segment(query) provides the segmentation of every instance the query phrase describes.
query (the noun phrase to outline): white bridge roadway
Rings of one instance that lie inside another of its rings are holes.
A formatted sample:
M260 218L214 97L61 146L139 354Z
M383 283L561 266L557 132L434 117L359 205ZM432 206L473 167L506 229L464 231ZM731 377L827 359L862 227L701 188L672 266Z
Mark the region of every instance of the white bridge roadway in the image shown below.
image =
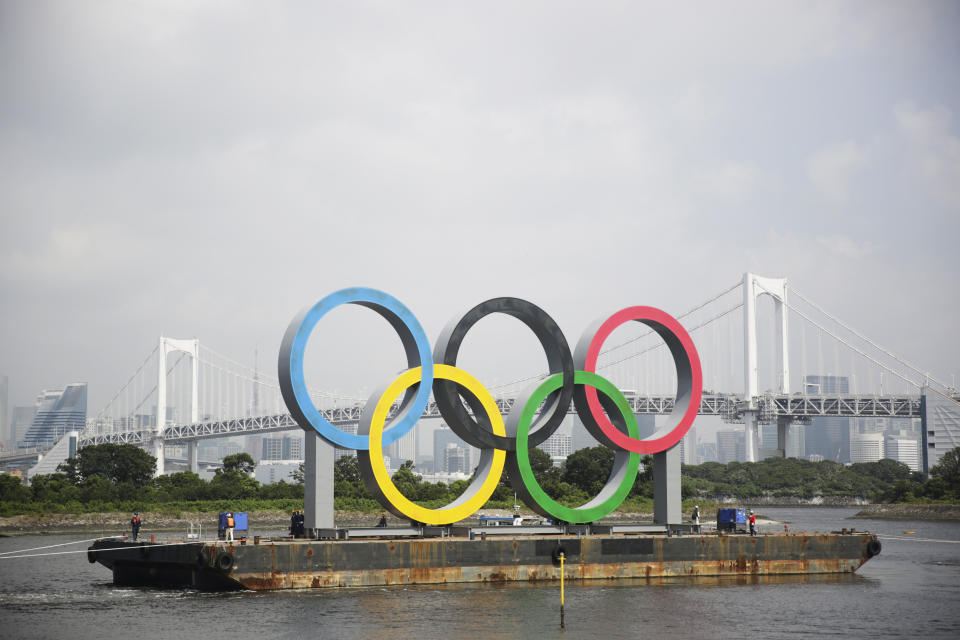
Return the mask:
M864 417L921 418L921 396L825 395L802 395L768 394L755 398L752 407L739 395L703 393L698 414L721 416L726 423L743 422L743 411L754 408L759 410L759 423L775 423L782 417L794 422L805 422L814 417ZM288 413L200 422L193 424L167 426L161 436L168 444L185 443L206 438L267 433L300 428ZM157 437L154 427L135 431L96 434L80 433L79 447L107 443L126 443L142 445ZM669 414L673 408L676 399L672 396L628 398L636 414ZM322 412L332 424L344 426L358 423L363 409L362 404L350 407L326 410ZM496 400L502 415L506 415L514 403L513 398ZM435 402L430 402L422 418L440 418ZM390 415L397 410L396 404ZM570 413L575 412L571 404Z

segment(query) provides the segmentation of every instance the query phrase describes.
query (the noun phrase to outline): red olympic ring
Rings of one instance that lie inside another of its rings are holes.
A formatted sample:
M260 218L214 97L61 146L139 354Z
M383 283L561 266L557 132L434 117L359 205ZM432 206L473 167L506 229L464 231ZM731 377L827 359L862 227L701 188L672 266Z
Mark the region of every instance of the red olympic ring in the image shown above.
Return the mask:
M675 318L657 308L642 306L624 308L605 319L594 322L584 333L575 351L574 360L577 369L595 373L598 358L603 343L616 328L629 321L638 321L648 326L660 335L670 350L677 368L677 391L675 404L666 426L647 439L632 438L615 427L606 416L594 387L578 386L575 390L575 406L583 424L595 437L627 451L649 454L668 450L679 442L690 428L698 412L702 395L702 370L697 351L690 336Z

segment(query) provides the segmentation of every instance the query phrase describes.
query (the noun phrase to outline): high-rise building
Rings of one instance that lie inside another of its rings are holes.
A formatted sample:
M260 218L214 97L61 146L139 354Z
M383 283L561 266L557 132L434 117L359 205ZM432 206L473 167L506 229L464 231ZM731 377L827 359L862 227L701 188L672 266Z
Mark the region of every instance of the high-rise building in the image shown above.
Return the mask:
M36 406L15 406L12 411L11 428L13 434L15 446L20 446L19 443L23 441L27 432L31 425L36 414Z
M402 437L387 446L385 454L391 457L398 465L408 460L416 462L417 440L418 434L415 428Z
M850 452L851 420L847 418L836 418L814 417L805 429L804 449L807 456L818 455L825 459L843 463L851 461ZM840 395L849 393L849 379L845 376L823 375L825 376L809 375L804 378L804 392L813 395Z
M261 460L300 460L304 459L303 452L303 437L285 435L281 437L263 437L261 441Z
M717 458L720 463L724 463L743 460L745 457L745 432L741 429L718 430L716 434L717 448Z
M572 436L568 434L564 434L556 432L545 441L537 447L549 455L552 459L557 458L564 459L572 453Z
M715 442L701 442L697 444L698 457L701 462L717 462L718 460L717 446Z
M923 402L925 406L924 423L922 427L922 471L927 472L939 463L941 457L947 452L956 447L960 446L960 404L954 400L929 389L924 389Z
M886 457L902 463L906 465L913 471L919 471L921 467L920 452L919 442L916 436L907 431L902 431L898 434L890 434L886 435L885 446L885 453Z
M680 456L682 464L694 465L699 464L696 442L696 431L694 427L691 427L681 440L679 444L680 448Z
M335 457L335 461L347 456L355 456L356 452L354 449L344 448L337 446L334 453ZM358 431L358 425L355 423L340 426L339 428L344 432L356 435Z
M245 449L251 456L257 465L262 461L262 450L263 448L262 443L264 436L260 435L248 435L245 439Z
M443 425L435 430L433 434L434 463L433 472L443 472L447 470L446 465L445 450L448 444L455 444L460 447L466 447L465 443L447 426Z
M790 425L787 435L786 449L784 455L787 457L797 458L801 459L806 457L805 446L805 432L808 425L795 423Z
M86 424L87 396L87 383L75 383L68 385L64 390L44 391L38 396L36 413L32 422L23 439L18 445L24 447L46 446L54 444L65 434L73 430L82 431Z
M855 463L872 462L877 462L885 457L884 442L884 435L881 433L863 433L852 435L850 444L851 462Z
M804 393L808 395L826 395L849 394L849 379L845 376L823 375L807 375L804 380Z
M449 443L445 445L443 453L444 466L443 471L447 473L458 473L469 474L468 463L469 460L467 451L464 447L454 443Z

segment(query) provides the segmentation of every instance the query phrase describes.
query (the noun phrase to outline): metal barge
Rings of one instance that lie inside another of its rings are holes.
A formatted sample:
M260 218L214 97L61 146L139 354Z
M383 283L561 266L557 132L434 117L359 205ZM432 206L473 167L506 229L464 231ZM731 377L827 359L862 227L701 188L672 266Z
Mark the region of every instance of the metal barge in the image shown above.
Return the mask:
M101 539L88 548L88 559L112 570L115 585L194 588L204 590L262 590L476 582L551 581L560 579L560 555L564 556L564 579L608 579L695 576L760 576L854 572L881 549L876 535L856 532L816 533L780 533L754 536L709 534L659 535L591 531L587 526L553 535L475 535L448 529L433 531L434 537L390 537L390 531L379 530L379 537L358 539L341 534L338 539L303 540L258 538L235 542L187 540L156 543Z

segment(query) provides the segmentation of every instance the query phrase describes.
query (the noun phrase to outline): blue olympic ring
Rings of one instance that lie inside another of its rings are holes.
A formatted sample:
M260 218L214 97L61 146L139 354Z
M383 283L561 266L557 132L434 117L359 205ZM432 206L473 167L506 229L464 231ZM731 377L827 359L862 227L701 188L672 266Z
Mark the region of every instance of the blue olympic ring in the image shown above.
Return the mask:
M332 293L299 313L288 327L281 345L278 364L278 371L283 398L294 419L302 426L308 424L320 435L332 443L341 447L359 450L369 450L369 436L347 433L337 428L317 410L307 391L303 370L305 348L311 333L319 320L329 311L343 304L356 304L374 310L388 321L401 337L409 368L422 367L422 378L414 391L412 387L402 401L400 410L383 435L383 446L394 442L411 430L427 407L433 384L434 374L431 348L424 330L414 314L397 299L384 292L372 288L354 287Z

